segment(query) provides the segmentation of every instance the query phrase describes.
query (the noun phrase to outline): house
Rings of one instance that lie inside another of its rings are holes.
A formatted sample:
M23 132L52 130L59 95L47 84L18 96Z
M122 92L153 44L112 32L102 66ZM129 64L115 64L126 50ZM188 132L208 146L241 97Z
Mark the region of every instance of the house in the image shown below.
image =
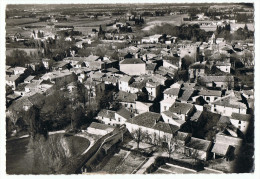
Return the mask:
M216 100L221 98L222 96L222 92L217 90L211 90L203 89L201 90L200 90L198 95L203 97L203 98L206 102L210 103Z
M121 108L117 111L115 113L115 120L117 124L124 124L128 121L126 120L130 120L130 118L134 117L134 114L130 112L130 111L123 107Z
M205 63L207 62L203 63L197 62L189 66L189 78L191 79L195 79L199 76L204 76L205 74L205 70L206 66Z
M116 123L115 116L115 111L110 110L102 109L97 115L96 119L102 123L109 125L115 126L117 122Z
M126 59L125 59L121 61L120 61L119 65L120 67L120 71L121 71L129 75L138 75L145 74L146 72L146 66L145 61L144 63L141 59L137 58L128 58Z
M242 93L243 97L245 97L247 99L254 99L254 90L253 89L251 90L243 90Z
M230 116L233 114L231 113L247 114L247 108L246 104L243 103L238 100L234 95L234 93L231 94L216 100L215 101L211 103L211 110L212 112L220 114L226 116Z
M185 153L185 146L189 141L192 135L191 133L184 132L178 131L176 136L175 136L177 144L176 151L179 153Z
M91 134L98 135L102 135L102 136L112 132L113 130L114 132L115 127L114 127L110 125L103 124L94 122L93 121L87 129L86 132Z
M161 101L160 102L160 112L162 113L164 111L170 110L168 109L174 104L176 100L172 98L167 98Z
M25 80L24 78L24 83L31 83L32 81L35 77L36 76L28 76Z
M43 61L42 62L44 66L46 69L50 69L51 65L51 60L49 59L45 58L41 60Z
M216 40L216 44L226 43L225 39L223 38L217 38Z
M14 68L13 68L10 66L6 65L6 75L12 75L13 73Z
M201 160L207 161L209 158L210 150L211 152L212 142L210 141L201 139L193 137L191 137L189 142L185 145L185 154L189 156L193 156L193 157L198 159Z
M201 123L203 118L203 111L198 110L190 117L190 121L194 127L198 127Z
M21 81L21 79L20 75L7 75L6 78L6 84L11 87L12 87L13 90L15 90L17 86Z
M151 79L150 79L146 82L146 86L145 87L148 93L148 96L149 100L153 101L153 100L159 96L160 92L160 83L156 82Z
M213 159L223 158L227 158L227 159L229 158L231 154L230 155L231 150L231 146L227 143L215 143L211 151L213 154Z
M178 101L181 101L183 103L187 103L189 100L190 102L192 98L191 98L194 93L195 90L193 89L185 89L184 91L182 87L182 91L183 91L181 95L178 99Z
M52 70L64 70L68 68L68 63L65 61L57 61L59 62L55 62L52 67Z
M172 88L172 87L167 89L163 92L164 94L164 99L170 99L168 98L175 100L177 99L180 91L180 88Z
M142 38L141 42L144 43L158 43L159 42L161 37L163 36L159 34L157 34L147 37Z
M13 69L14 75L19 75L24 74L27 69L28 68L20 67L16 67Z
M135 102L137 99L137 94L134 94L122 91L117 92L119 93L114 94L113 99L114 100L120 101L119 102L120 104L130 111L134 113L135 113L136 109L136 102Z
M180 128L185 124L185 121L183 120L178 116L168 110L166 111L161 112L162 117L164 122L167 123L177 126Z
M224 62L219 61L218 60L215 64L216 67L220 70L227 73L230 73L231 67L231 63L229 63L222 61Z
M194 105L193 104L185 103L175 102L169 109L169 111L173 113L179 117L183 120L185 121L191 116L195 109Z
M178 57L176 57L170 60L164 59L163 62L163 67L168 68L175 69L173 70L178 70L181 66L181 59Z
M103 77L102 76L102 80L105 84L106 85L112 85L116 87L117 85L118 87L118 77L116 76L108 75Z
M153 74L155 71L155 69L157 65L156 63L147 63L146 66L146 74Z
M105 93L105 83L103 82L96 81L86 80L88 81L84 81L83 83L86 88L88 92L89 97L92 98L96 98L98 95L103 93L104 91Z
M229 144L233 149L234 147L234 151L233 151L235 155L238 154L239 154L241 147L243 143L243 139L238 137L229 136L222 133L218 133L217 135L216 133L215 142L215 143L224 144Z
M234 113L234 111L231 115L230 120L232 124L236 127L244 134L248 133L247 132L248 127L252 119L252 115L248 114L244 114Z
M51 83L55 83L54 84L63 86L65 82L68 83L75 81L77 81L77 77L76 74L66 69L66 70L59 71L55 71L44 74L41 78L40 76L40 80L46 80L44 81L50 80Z
M201 76L198 81L199 81L207 87L219 88L226 89L232 89L234 86L234 77L232 76Z
M152 140L155 142L153 143L157 143L161 141L168 143L170 141L180 128L177 126L167 123L165 123L161 121L160 121L156 123L154 127L153 126L154 132L152 138Z
M138 101L136 101L136 113L139 114L140 114L151 111L152 113L153 109L153 103L149 103Z
M27 84L25 83L20 83L20 85L19 83L14 91L14 94L18 96L19 95L20 96L24 96L26 94L25 87Z
M144 133L146 132L153 135L154 131L153 129L157 122L162 121L161 115L157 113L151 112L146 112L141 114L140 114L130 119L126 122L126 126L129 131L129 132L133 133L134 131L139 129L140 128Z
M134 80L134 78L130 76L124 75L124 76L118 79L118 87L120 91L130 92L130 86L129 86Z

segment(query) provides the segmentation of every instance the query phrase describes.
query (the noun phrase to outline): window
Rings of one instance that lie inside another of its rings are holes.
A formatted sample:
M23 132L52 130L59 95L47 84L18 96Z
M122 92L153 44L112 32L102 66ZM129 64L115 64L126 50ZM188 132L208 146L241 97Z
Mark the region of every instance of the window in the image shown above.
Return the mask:
M167 110L167 106L164 106L164 110Z
M210 101L210 97L206 97L206 100Z
M119 123L120 121L120 116L118 119Z
M125 104L125 107L127 107L127 104Z
M241 123L240 119L238 124L242 124Z

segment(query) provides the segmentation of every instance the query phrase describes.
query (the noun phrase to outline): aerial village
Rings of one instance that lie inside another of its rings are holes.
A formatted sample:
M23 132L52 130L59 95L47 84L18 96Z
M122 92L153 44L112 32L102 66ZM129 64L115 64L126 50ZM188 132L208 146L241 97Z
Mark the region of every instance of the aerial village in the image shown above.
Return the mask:
M253 19L247 18L247 22L239 22L235 17L253 12L254 8L244 8L240 15L238 4L227 9L216 4L209 7L216 15L201 13L190 13L197 7L184 7L169 11L151 11L145 13L130 11L124 12L109 24L98 24L88 32L83 32L84 28L64 24L71 18L86 18L94 22L97 17L111 19L114 13L93 14L79 13L69 14L57 12L44 17L42 11L24 11L34 18L47 25L26 25L19 27L24 31L6 34L6 108L7 138L17 138L28 135L36 137L37 133L50 135L62 132L68 135L85 138L90 142L82 151L82 158L64 154L72 163L55 170L56 173L89 173L93 172L141 174L148 173L217 173L250 172L251 163L254 159L254 35L252 27ZM180 16L177 36L173 35L172 24L153 24L150 30L143 28L150 17L162 18ZM25 17L8 15L9 20L20 20ZM27 45L28 51L24 52L18 50ZM250 164L245 164L241 161L246 161ZM79 148L84 148L83 143Z

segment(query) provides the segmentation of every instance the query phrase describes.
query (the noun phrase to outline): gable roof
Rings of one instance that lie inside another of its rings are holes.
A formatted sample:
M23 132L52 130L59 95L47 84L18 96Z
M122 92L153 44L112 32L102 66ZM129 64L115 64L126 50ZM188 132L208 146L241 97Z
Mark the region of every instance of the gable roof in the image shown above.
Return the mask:
M252 115L248 114L244 114L236 113L233 112L231 116L231 119L244 121L248 121L248 122L252 119Z
M158 121L160 120L161 116L160 114L152 112L147 112L140 114L132 118L133 119L128 120L129 122L130 123L149 128L153 128Z
M153 63L149 63L147 64L146 65L146 70L149 70L154 71L157 64Z
M210 148L212 143L211 141L201 139L193 137L192 136L190 140L186 145L186 147L191 148L198 150L207 152L207 150L208 152Z
M203 112L204 111L198 111L200 110L196 111L193 115L192 117L191 115L190 121L197 122L198 122L198 121L201 116Z
M128 120L134 116L135 115L123 107L117 111L116 110L116 114L117 114L123 117Z
M144 62L139 58L126 58L126 59L121 61L120 64L145 64L145 62Z
M166 133L173 134L177 132L180 128L177 126L167 123L160 121L159 122L155 124L154 129L160 131L162 131Z
M215 143L211 151L212 152L222 156L226 156L228 152L229 148L230 150L230 145L226 143Z
M169 111L176 113L186 114L193 108L193 104L186 103L182 103L176 102L169 108Z
M218 82L223 82L234 81L234 77L232 76L201 76L201 81L205 83Z
M229 95L230 96L226 96L220 99L215 100L217 101L212 102L213 105L225 106L226 107L236 108L247 109L247 108L246 104L243 103L239 101L235 98L234 97Z
M99 116L112 119L115 118L115 111L103 109L98 113L97 117L98 116Z
M191 136L191 133L189 133L178 131L177 135L176 136L177 140L181 140L184 141L189 137Z
M162 93L176 96L178 96L180 89L178 88L169 88L167 89Z
M137 98L137 94L125 92L124 91L120 91L114 95L114 100L118 100L124 102L134 103Z
M188 101L190 99L194 92L194 89L188 89L184 90L184 91L181 97L178 98L179 100L184 101Z
M216 90L206 90L202 89L204 90L200 90L199 95L206 96L216 96L221 97L221 93L223 92Z
M123 77L119 78L119 81L129 82L132 78L132 77L125 75Z

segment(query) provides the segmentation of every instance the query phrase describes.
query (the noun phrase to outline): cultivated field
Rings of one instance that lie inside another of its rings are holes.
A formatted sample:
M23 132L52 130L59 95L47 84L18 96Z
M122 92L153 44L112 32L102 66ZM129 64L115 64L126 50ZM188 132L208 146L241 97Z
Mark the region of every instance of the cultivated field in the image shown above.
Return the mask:
M121 149L121 150L110 158L109 159L108 161L103 161L104 163L104 167L100 169L97 173L101 173L120 174L130 174L140 167L141 165L145 163L145 160L146 158L137 154L135 154L132 152L124 150Z

